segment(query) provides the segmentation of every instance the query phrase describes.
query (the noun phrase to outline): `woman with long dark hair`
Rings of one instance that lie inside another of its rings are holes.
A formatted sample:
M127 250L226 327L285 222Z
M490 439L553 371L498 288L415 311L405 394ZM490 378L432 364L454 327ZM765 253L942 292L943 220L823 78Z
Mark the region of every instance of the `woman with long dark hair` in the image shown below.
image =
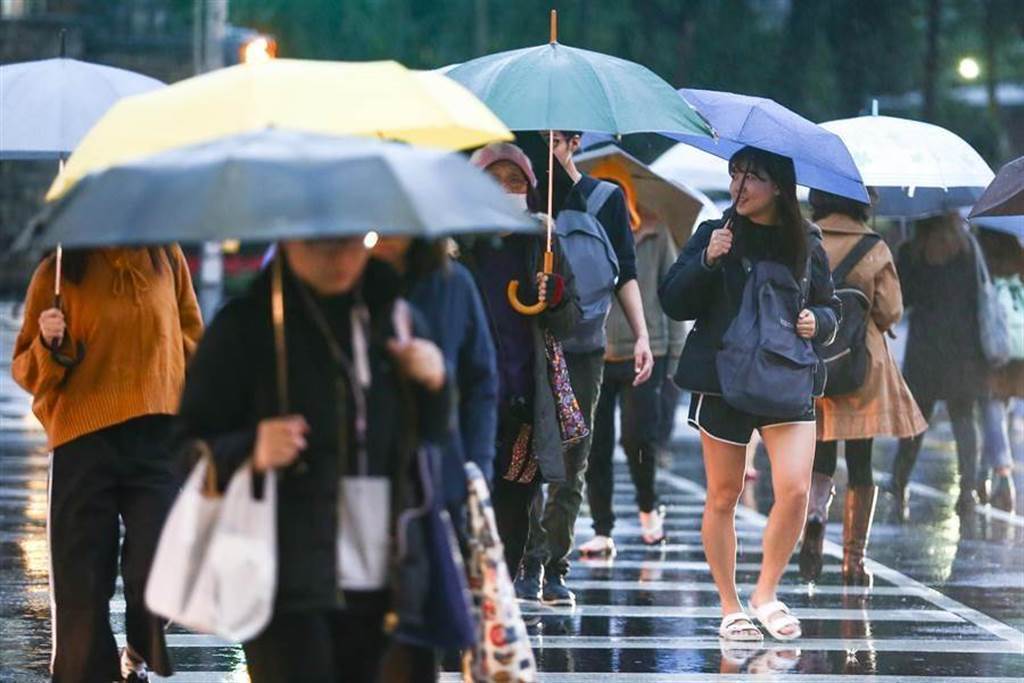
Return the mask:
M909 328L903 372L924 417L930 422L937 401L945 401L955 437L960 474L959 495L955 508L962 515L973 514L978 499L975 491L978 460L978 435L974 409L976 401L985 394L989 371L982 349L977 316L977 288L976 255L960 216L954 213L924 219L915 224L913 238L899 249L897 265L905 303L909 310ZM899 521L906 519L908 511L907 485L925 434L901 440L893 465L891 489L895 499L894 516Z
M130 248L69 251L63 256L62 306L54 305L55 256L46 257L37 269L27 292L23 326L15 344L12 372L15 381L33 396L33 411L45 428L51 453L48 521L53 632L51 670L55 681L103 681L144 678L147 666L161 675L172 674L162 621L147 611L143 599L145 584L163 522L176 494L177 480L168 442L172 420L185 379L185 368L202 332L201 317L184 256L177 246L161 248ZM109 618L109 602L115 591L119 550L124 589L127 644L119 657ZM119 533L122 522L126 533L121 547Z
M924 431L927 427L887 345L885 333L897 324L903 313L902 294L892 255L886 243L871 230L867 223L871 205L817 190L811 190L809 200L813 210L812 219L823 231L823 244L834 271L864 239L867 250L836 286L857 289L868 302L864 342L868 357L867 371L862 385L851 393L823 398L818 402L818 436L804 538L800 553L800 570L804 580L817 581L822 568L824 539L829 507L835 492L833 482L840 442L844 444L848 475L843 518L843 582L849 584L871 584L871 574L865 569L864 560L877 497L872 470L872 447L876 436L911 437Z
M725 333L738 314L749 272L762 260L784 265L805 293L806 304L791 324L793 335L827 345L834 337L840 312L819 230L802 219L796 197L793 160L757 148L745 147L730 159L732 209L723 219L704 222L690 239L658 291L665 312L674 319L696 321L684 348L675 379L680 388L693 392L688 422L700 431L708 486L702 529L703 546L722 604L721 638L728 640L757 641L763 638L755 620L778 640L791 640L801 635L800 623L776 597L777 586L798 540L804 519L815 444L815 416L811 394L807 396L806 411L781 418L752 414L731 406L723 397L715 360ZM755 430L760 432L770 458L774 501L764 535L761 571L748 603L751 615L744 613L735 583L736 561L735 510L744 485L746 446Z

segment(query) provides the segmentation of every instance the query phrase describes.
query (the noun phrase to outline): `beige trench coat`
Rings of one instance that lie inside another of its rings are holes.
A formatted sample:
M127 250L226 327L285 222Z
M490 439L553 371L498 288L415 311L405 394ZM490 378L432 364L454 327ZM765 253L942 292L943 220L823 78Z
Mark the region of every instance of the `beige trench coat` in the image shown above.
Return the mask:
M870 359L867 377L863 386L851 395L820 399L817 404L817 436L819 440L828 441L871 438L880 436L909 437L926 431L927 425L888 347L884 333L896 325L903 314L902 294L892 255L887 244L881 241L852 269L845 283L863 291L871 302L866 335L866 344ZM816 222L823 230L824 247L834 269L862 237L870 232L868 226L849 217L834 214Z

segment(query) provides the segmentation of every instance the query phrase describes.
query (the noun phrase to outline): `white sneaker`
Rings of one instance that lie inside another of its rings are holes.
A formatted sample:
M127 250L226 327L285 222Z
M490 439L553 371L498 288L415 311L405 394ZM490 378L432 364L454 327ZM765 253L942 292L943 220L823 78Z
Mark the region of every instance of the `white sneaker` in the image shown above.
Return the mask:
M611 537L602 535L596 535L591 539L578 547L580 554L585 557L602 556L614 556L616 552L614 541Z
M664 524L665 512L663 507L659 507L650 512L640 512L639 515L643 542L648 545L656 545L661 543L666 540L664 529Z

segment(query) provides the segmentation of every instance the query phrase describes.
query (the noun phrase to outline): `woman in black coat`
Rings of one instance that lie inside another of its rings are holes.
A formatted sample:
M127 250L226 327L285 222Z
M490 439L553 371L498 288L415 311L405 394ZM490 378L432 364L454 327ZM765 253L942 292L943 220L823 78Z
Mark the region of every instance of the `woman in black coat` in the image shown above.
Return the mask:
M978 460L978 437L974 408L977 399L985 393L989 370L982 351L978 322L976 255L959 215L947 214L916 222L913 238L898 251L897 266L905 305L909 311L909 329L903 369L905 378L925 419L930 423L936 402L945 401L955 437L960 473L960 491L956 507L959 514L973 514L977 499L975 491ZM907 485L924 437L922 433L914 438L901 440L894 462L891 487L895 500L893 513L897 521L903 521L909 512Z
M800 624L776 598L776 589L801 532L806 508L815 444L815 417L811 395L807 397L807 411L780 419L756 415L733 408L723 399L715 359L727 329L738 314L749 266L765 259L785 264L809 295L793 326L795 335L826 345L833 340L840 312L819 230L802 219L796 198L794 169L791 159L747 146L730 159L734 208L727 219L704 222L690 239L658 291L665 312L675 320L696 320L683 351L675 379L678 387L693 392L688 422L700 431L708 486L702 529L705 552L723 606L722 639L755 642L763 638L754 618L777 639L788 640L801 636ZM748 604L753 617L744 613L735 584L736 545L734 523L736 506L744 484L746 446L756 428L761 434L770 458L775 499L764 535L762 568ZM823 367L815 374L823 379Z
M421 329L389 290L377 269L386 265L370 262L360 239L339 239L314 242L285 242L277 258L284 260L261 273L246 295L228 304L217 316L199 346L188 375L180 412L184 438L198 451L212 455L220 486L224 487L236 469L250 463L256 472L278 469L278 581L274 616L262 634L243 645L252 681L375 681L388 640L384 622L393 609L394 576L378 576L353 588L349 562L338 552L341 479L354 474L387 478L391 499L375 501L359 510L346 509L359 527L362 515L382 520L382 541L365 566L393 566L395 520L402 511L418 504L420 494L414 455L421 439L442 437L450 411L443 357L435 344L413 335ZM278 264L282 270L287 368L287 415L280 414L271 308L272 281Z

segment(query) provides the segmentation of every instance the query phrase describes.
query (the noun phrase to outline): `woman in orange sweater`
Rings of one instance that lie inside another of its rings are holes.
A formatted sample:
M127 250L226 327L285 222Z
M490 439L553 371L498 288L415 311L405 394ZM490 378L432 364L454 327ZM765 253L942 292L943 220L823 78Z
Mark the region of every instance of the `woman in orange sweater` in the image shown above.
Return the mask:
M183 386L186 363L202 333L202 323L188 268L180 247L109 249L68 252L63 259L62 306L54 307L55 258L48 257L39 265L28 288L23 325L15 345L11 375L33 398L33 411L45 428L52 453L50 470L48 528L51 564L52 674L55 681L103 681L144 679L147 664L160 675L172 674L161 621L147 611L143 599L145 583L162 524L178 488L166 442ZM127 645L119 657L109 619L109 601L115 590L119 544L119 520L124 523L125 537L121 553Z

